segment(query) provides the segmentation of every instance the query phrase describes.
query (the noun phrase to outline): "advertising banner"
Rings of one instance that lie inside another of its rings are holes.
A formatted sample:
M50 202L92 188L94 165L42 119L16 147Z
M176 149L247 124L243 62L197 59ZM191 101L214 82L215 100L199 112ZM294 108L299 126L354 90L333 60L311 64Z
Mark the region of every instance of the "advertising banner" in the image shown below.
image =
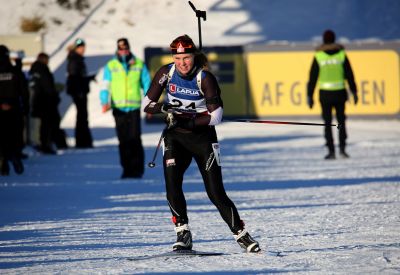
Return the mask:
M307 85L310 69L315 52L309 51L292 51L288 52L247 52L248 77L250 93L249 104L250 111L249 115L262 117L267 116L304 115L320 114L321 110L317 103L311 111L307 105ZM352 66L358 89L359 101L358 105L354 106L353 98L350 94L346 108L347 114L364 115L391 115L400 113L399 60L399 54L393 50L350 50L346 52ZM318 85L314 93L314 102L318 103Z

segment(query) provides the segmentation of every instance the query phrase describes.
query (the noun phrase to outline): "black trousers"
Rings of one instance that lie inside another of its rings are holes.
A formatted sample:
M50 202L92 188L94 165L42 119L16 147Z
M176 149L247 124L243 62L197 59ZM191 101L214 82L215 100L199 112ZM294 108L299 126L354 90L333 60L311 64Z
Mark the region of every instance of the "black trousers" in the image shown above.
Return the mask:
M43 114L40 118L41 123L40 126L40 141L42 148L51 148L52 143L55 142L58 148L58 145L56 141L57 139L59 128L60 120L61 120L57 105L51 105L49 104L44 111L44 116Z
M183 181L183 177L193 158L196 162L204 182L207 194L211 201L217 208L220 214L233 233L237 233L243 226L236 207L226 194L223 183L222 178L221 166L217 164L216 153L213 149L212 144L218 144L216 133L214 127L207 127L203 131L187 133L178 132L178 130L173 130L167 131L164 140L164 152L163 161L167 198L173 218L174 222L179 223L188 223L187 206L184 194L182 189Z
M20 152L20 137L21 135L20 130L22 118L22 113L16 108L6 111L0 109L0 127L2 130L0 136L0 159L10 160L11 158L18 157L18 153Z
M88 148L93 146L93 142L91 133L89 127L88 117L87 100L87 95L73 95L73 101L76 106L77 112L77 117L76 122L75 133L76 147L81 148Z
M120 163L123 169L123 175L128 176L139 177L143 175L144 171L144 151L141 139L141 125L140 110L136 110L128 112L124 112L114 109L113 114L115 120L116 126L116 132L118 137L119 143L119 149Z
M322 109L322 117L326 125L332 124L332 112L335 108L337 122L341 125L338 132L339 138L339 146L341 150L345 150L347 135L345 121L346 121L345 108L345 104L348 98L346 90L332 91L320 90L320 101ZM325 126L324 131L324 135L329 152L334 152L334 140L331 126Z

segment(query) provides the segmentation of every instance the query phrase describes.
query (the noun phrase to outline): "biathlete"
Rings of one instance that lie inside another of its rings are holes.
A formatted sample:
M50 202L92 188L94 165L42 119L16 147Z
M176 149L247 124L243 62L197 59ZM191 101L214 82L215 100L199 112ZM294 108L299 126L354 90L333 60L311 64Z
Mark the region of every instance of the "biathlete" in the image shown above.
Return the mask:
M175 225L175 230L177 234L177 240L173 246L173 250L192 250L192 236L188 225L187 206L182 188L183 176L194 157L203 179L207 194L232 232L237 243L248 252L260 252L259 243L252 238L245 228L236 207L226 194L223 183L220 161L220 154L217 136L214 126L222 122L223 110L223 105L220 95L220 89L215 76L203 68L208 64L205 55L198 51L191 38L187 34L176 38L170 45L173 59L173 63L161 67L156 73L142 105L145 112L151 114L166 113L167 128L164 138L164 147L163 164L167 198L172 215L172 220ZM166 92L165 102L158 102L165 88Z

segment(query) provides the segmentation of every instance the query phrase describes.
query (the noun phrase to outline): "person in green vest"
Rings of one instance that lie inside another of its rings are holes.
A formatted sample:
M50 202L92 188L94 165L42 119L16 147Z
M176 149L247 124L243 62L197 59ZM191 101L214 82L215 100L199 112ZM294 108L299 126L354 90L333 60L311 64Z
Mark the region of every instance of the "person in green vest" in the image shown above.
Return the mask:
M121 178L142 178L144 171L144 151L141 139L141 100L146 94L151 82L151 78L148 70L143 61L135 56L131 53L128 39L124 38L117 39L117 49L115 57L108 62L104 68L102 87L100 94L100 99L103 112L106 112L111 109L115 121L117 134L119 142L119 149L120 163L123 169Z
M346 126L345 104L348 99L348 95L345 83L346 79L354 100L354 104L358 103L357 88L352 69L349 60L346 55L343 45L335 43L335 33L331 30L326 30L323 34L323 44L317 47L310 71L309 80L307 87L307 96L309 109L313 108L314 103L313 96L315 87L318 81L319 89L319 98L322 109L322 117L325 123L324 134L328 151L325 159L336 159L334 142L331 125L332 123L332 110L335 109L337 121L339 125L339 153L342 158L350 158L346 151L346 141L347 137Z

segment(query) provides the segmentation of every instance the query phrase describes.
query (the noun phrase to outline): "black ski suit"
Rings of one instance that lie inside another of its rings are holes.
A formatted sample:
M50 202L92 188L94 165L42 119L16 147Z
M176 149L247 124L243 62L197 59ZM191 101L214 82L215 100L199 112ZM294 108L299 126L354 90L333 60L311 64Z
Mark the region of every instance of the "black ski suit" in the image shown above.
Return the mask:
M243 228L237 209L226 193L223 185L221 168L219 158L219 147L215 127L209 125L211 112L222 106L222 101L220 97L220 89L214 75L207 71L202 71L201 92L198 88L196 80L199 69L194 68L189 76L183 78L176 70L173 74L171 79L167 78L172 64L161 67L154 77L147 96L150 101L143 109L148 113L160 113L163 103L157 103L165 88L167 92L167 102L179 105L177 110L183 114L175 115L178 127L167 130L164 139L164 151L163 162L167 196L174 224L188 224L187 206L182 187L184 173L189 166L193 157L196 162L202 176L208 196L219 211L222 217L234 234Z

